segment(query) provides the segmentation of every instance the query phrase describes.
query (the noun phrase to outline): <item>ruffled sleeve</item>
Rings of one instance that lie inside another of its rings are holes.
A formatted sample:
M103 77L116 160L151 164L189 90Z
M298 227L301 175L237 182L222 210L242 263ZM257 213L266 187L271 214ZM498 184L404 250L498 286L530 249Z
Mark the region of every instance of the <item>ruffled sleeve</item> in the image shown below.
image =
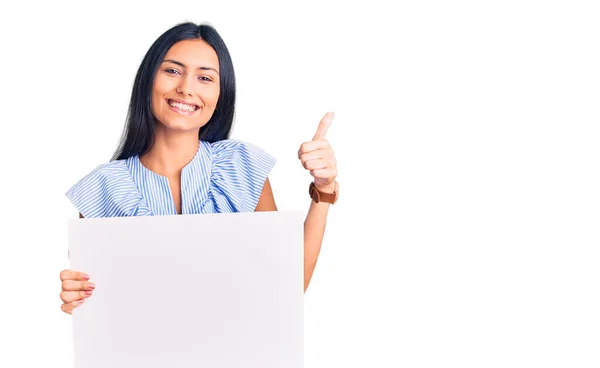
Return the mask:
M85 218L114 217L145 215L149 212L146 206L140 206L143 202L141 195L131 177L127 168L125 160L121 160L101 165L84 177L69 189L66 193L67 197Z
M214 203L216 212L250 212L254 211L260 197L264 184L276 161L274 157L258 147L249 143L235 140L223 140L211 144L212 158L212 165L210 185L210 196Z

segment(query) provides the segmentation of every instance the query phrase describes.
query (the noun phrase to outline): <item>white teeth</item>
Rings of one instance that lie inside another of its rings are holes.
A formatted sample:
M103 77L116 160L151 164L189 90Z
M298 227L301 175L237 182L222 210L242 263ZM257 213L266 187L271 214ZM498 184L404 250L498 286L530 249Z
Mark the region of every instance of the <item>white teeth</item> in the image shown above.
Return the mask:
M175 107L183 111L191 112L196 110L196 106L185 104L173 101L174 100L169 100L168 102L170 106Z

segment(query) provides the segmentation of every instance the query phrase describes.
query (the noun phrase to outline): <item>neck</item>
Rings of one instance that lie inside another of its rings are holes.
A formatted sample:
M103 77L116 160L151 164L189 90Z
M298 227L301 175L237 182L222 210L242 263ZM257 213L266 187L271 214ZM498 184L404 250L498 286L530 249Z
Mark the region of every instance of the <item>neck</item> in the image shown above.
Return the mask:
M199 145L198 132L167 132L160 128L156 130L154 143L149 152L139 157L141 163L148 169L162 176L169 177L176 175L180 175L182 170L194 157L198 153Z

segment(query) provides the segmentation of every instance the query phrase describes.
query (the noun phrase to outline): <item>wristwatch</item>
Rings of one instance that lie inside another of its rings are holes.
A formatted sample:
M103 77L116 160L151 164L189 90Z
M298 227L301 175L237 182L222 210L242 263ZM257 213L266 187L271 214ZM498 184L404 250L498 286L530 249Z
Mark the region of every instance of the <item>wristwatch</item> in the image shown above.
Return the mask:
M339 185L337 181L335 183L335 188L333 193L329 193L323 192L316 188L313 181L310 183L309 190L309 194L315 203L324 202L332 204L335 204L337 201L339 193Z

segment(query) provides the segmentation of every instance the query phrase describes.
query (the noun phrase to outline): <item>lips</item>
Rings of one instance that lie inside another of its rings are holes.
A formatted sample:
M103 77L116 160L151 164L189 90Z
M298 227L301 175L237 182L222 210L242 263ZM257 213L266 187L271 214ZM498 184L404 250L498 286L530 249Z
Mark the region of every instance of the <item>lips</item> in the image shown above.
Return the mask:
M167 102L171 107L181 112L186 113L192 113L198 109L200 108L197 105L171 99L168 99Z

